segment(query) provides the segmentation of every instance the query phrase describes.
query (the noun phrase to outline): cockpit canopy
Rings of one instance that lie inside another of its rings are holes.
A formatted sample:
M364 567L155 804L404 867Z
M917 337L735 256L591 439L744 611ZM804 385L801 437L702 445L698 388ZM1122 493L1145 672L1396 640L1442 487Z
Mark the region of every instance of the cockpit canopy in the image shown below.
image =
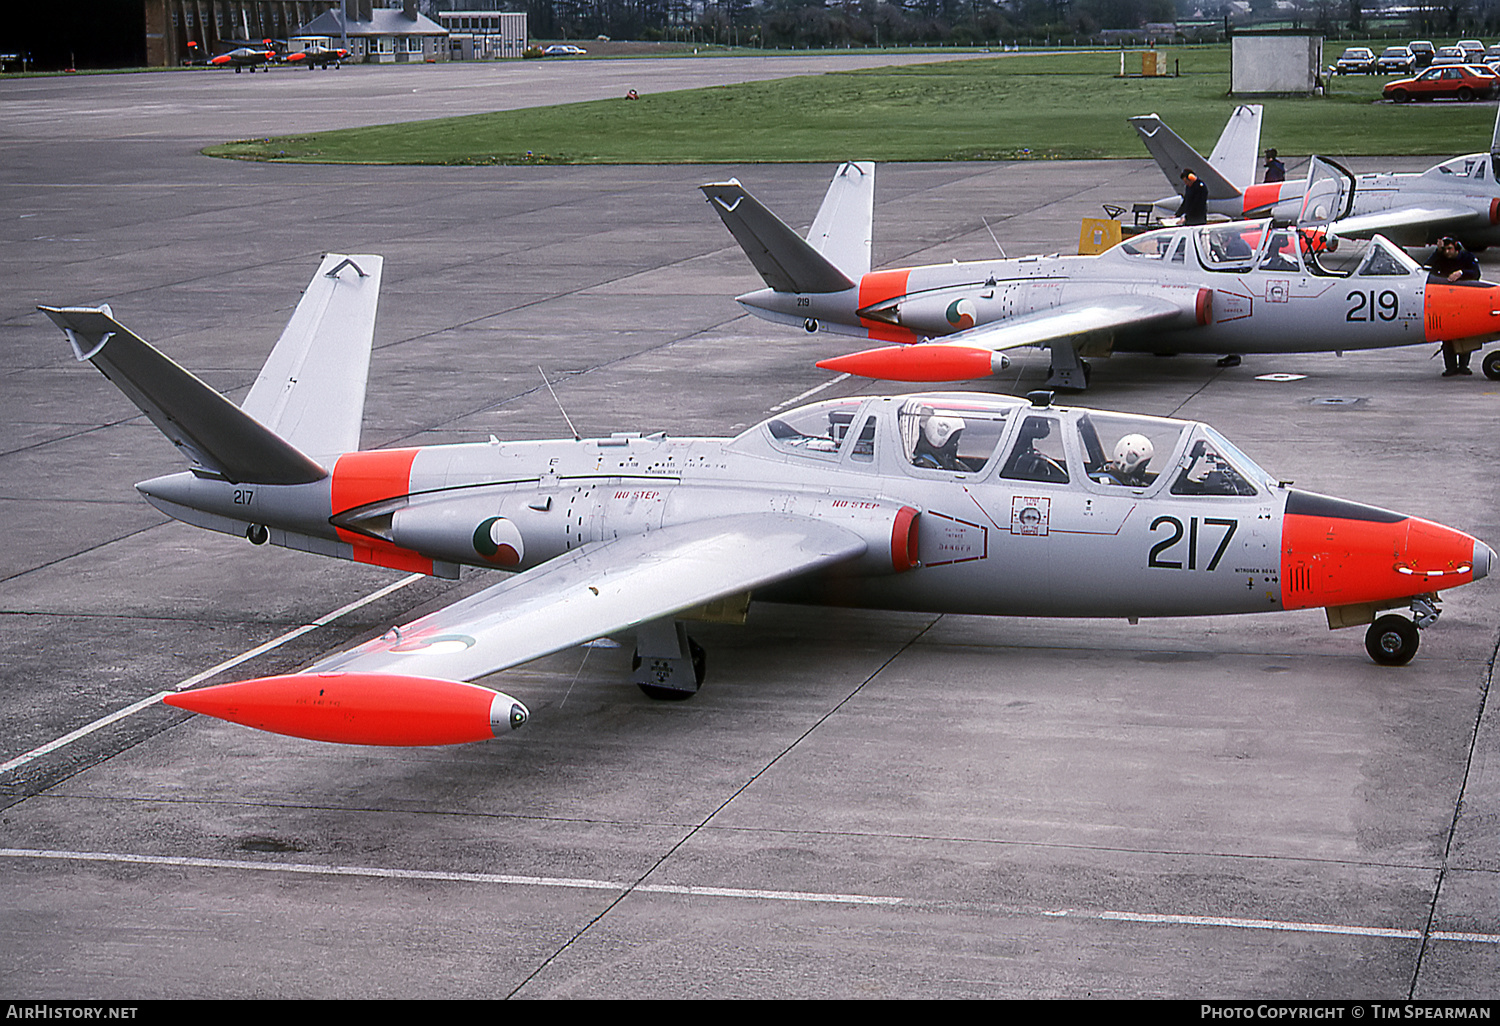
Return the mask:
M1029 403L1016 397L960 392L827 400L780 414L744 432L731 446L736 450L777 458L821 463L833 468L935 479L991 480L1069 487L1114 494L1164 490L1178 496L1255 496L1270 486L1271 477L1209 426L1182 420Z
M1421 267L1396 246L1379 236L1369 240L1342 239L1322 228L1273 227L1270 220L1225 222L1200 226L1160 229L1126 240L1109 251L1114 258L1135 263L1159 262L1164 268L1197 268L1222 273L1268 272L1278 274L1341 277L1392 277L1423 273Z

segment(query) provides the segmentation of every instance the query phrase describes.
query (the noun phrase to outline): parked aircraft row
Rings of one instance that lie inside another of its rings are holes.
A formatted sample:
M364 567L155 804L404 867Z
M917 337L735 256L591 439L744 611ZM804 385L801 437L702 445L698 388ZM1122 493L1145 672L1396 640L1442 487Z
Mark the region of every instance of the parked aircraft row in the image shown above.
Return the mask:
M268 68L269 64L280 63L314 70L320 67L325 68L331 64L337 69L351 55L347 49L327 47L321 44L313 44L295 51L277 48L278 40L266 39L259 42L229 41L240 45L210 58L190 58L187 64L217 67L230 67L237 73L247 70L253 73L257 68ZM189 41L189 48L196 53L198 44Z
M1139 618L1325 608L1330 628L1368 624L1365 649L1378 663L1405 664L1439 613L1438 592L1487 577L1497 558L1488 545L1450 526L1289 487L1205 423L1054 406L1049 392L1022 398L967 392L838 398L780 413L732 438L677 438L624 432L605 438L459 444L361 452L360 429L383 263L381 256L329 254L317 271L241 407L236 406L117 321L108 307L44 307L80 360L94 363L189 460L190 468L136 485L156 509L191 525L325 556L453 578L462 565L509 571L499 583L300 672L170 694L168 704L269 731L324 741L387 745L441 745L501 736L528 720L523 703L473 681L505 668L618 631L636 634L636 683L652 698L688 698L703 682L707 657L685 631L691 619L742 620L751 600L993 615ZM1165 262L1188 237L1166 235Z
M993 615L1142 618L1324 608L1330 629L1366 624L1365 649L1377 663L1405 664L1439 613L1439 592L1487 577L1497 559L1490 546L1454 527L1289 487L1205 423L1056 406L1049 391L1018 397L942 391L826 400L776 415L732 438L669 438L662 434L360 451L359 436L383 263L376 255L327 255L242 406L235 406L117 321L109 307L43 307L83 361L93 362L190 460L190 469L136 485L150 504L184 523L312 553L452 578L465 566L506 571L500 583L299 672L174 693L166 703L265 730L318 740L379 745L449 744L501 736L529 719L522 702L474 682L487 675L608 634L635 634L635 683L653 699L689 698L705 680L706 654L686 633L692 620L743 621L751 600ZM1354 349L1499 336L1500 292L1493 284L1434 282L1400 246L1380 235L1334 246L1352 214L1340 205L1305 223L1316 204L1346 200L1336 177L1310 175L1296 199L1299 225L1280 221L1281 192L1258 219L1150 230L1098 256L1028 257L876 271L871 266L875 165L840 165L805 239L732 180L701 187L768 286L738 300L762 318L893 343L820 364L862 376L932 383L996 374L1017 346L1049 348L1052 387L1083 389L1091 356L1123 351L1229 354ZM1232 186L1259 149L1259 112L1240 108L1205 168ZM1157 122L1156 142L1175 138Z

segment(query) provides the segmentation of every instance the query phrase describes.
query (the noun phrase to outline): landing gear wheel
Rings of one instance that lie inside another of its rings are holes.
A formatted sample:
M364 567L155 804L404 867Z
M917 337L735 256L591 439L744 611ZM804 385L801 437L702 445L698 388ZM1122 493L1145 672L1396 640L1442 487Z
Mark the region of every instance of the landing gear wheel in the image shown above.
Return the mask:
M1482 370L1486 377L1495 380L1500 380L1500 349L1492 351L1485 356L1482 362Z
M1419 631L1414 622L1396 614L1387 614L1376 619L1367 632L1365 640L1367 651L1373 660L1381 665L1398 666L1409 663L1418 650L1420 639Z
M637 686L649 698L661 701L681 701L691 698L696 692L664 687L638 682ZM695 640L688 638L688 644L696 683L701 687L706 675L706 651ZM641 660L638 654L633 659L633 669L639 668Z

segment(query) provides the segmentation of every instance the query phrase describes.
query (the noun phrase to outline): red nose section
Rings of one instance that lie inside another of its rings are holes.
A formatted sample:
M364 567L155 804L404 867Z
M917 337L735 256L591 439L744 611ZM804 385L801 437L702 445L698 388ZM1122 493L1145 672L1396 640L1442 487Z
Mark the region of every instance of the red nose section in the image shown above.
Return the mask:
M1425 334L1427 341L1434 342L1493 336L1500 332L1500 287L1487 282L1477 281L1454 283L1433 280L1425 286L1424 307Z
M523 724L529 716L524 706L507 696L477 685L447 680L374 673L294 674L261 678L168 695L163 703L269 732L312 740L381 746L434 746L486 740Z
M911 382L953 382L989 377L994 371L994 354L987 350L965 346L925 345L881 348L820 361L818 367L872 379Z
M1283 524L1281 574L1283 607L1288 609L1359 604L1411 597L1468 583L1488 573L1489 549L1467 534L1433 522L1351 502L1293 490L1289 496ZM1476 553L1483 553L1485 565L1475 570Z

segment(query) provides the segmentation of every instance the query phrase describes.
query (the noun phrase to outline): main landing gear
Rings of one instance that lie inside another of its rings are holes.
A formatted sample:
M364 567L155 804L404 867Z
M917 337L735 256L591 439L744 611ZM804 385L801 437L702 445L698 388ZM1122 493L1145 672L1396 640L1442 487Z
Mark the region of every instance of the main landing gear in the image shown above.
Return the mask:
M1412 620L1396 614L1382 615L1374 620L1367 632L1365 641L1367 652L1374 661L1382 665L1397 666L1408 664L1418 651L1420 640L1419 629L1429 626L1436 621L1440 613L1435 595L1415 597L1411 602Z
M685 625L669 618L640 625L637 631L636 647L632 661L635 683L647 697L659 700L682 700L692 697L700 688L706 673L706 653L700 645L687 636Z

